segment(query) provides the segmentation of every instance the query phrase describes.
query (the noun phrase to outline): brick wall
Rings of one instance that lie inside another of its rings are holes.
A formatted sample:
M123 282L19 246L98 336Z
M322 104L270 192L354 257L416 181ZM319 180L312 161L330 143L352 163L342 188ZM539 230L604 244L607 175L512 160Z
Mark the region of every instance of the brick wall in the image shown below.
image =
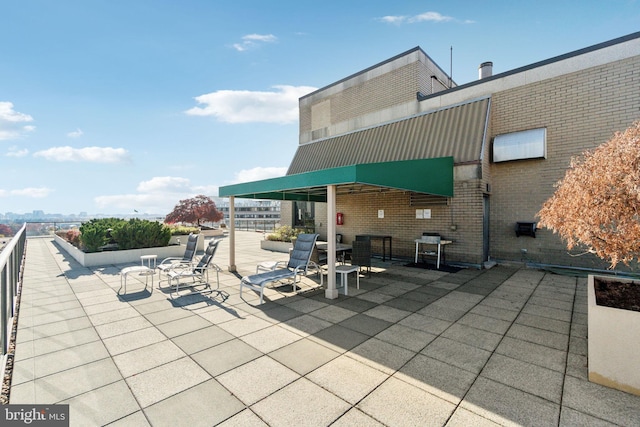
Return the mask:
M588 267L603 268L607 265L591 256L576 257L568 255L563 242L548 230L539 230L535 239L528 237L516 237L514 230L516 220L534 221L541 206L554 192L554 184L563 177L572 157L606 142L615 132L623 130L640 117L640 56L596 67L493 94L491 111L490 136L529 129L547 127L547 159L516 161L492 164L489 169L491 185L491 255L496 258Z

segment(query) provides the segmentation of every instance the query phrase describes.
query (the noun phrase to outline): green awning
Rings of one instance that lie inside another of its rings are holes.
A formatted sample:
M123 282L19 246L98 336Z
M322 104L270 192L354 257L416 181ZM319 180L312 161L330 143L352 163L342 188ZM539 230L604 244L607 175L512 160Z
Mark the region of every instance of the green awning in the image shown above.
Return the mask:
M359 192L372 187L394 189L449 197L453 197L453 157L393 161L351 165L312 171L275 178L219 187L219 197L233 196L239 198L283 200L301 200L319 202L327 202L326 186L335 185L341 188L346 187L349 192Z

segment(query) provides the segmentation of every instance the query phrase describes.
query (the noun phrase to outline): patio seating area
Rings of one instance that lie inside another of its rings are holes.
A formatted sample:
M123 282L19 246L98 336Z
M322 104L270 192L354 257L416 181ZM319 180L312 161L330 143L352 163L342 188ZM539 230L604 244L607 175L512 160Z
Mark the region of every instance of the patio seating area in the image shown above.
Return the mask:
M202 294L185 287L179 290L145 286L145 276L129 275L126 292L118 293L121 270L134 264L84 268L47 238L28 238L10 402L30 404L69 403L71 426L350 426L460 426L529 425L534 426L637 425L640 418L640 397L587 382L587 308L586 279L502 264L488 270L463 269L454 273L403 266L407 261L372 259L371 273L350 279L349 295L327 300L316 273L303 278L297 295L290 287L265 288L263 305L252 289L239 294L240 277L253 274L260 262L286 260L286 254L260 250L261 232L236 232L237 273L227 272L229 241L222 238L213 261L222 268L219 289Z

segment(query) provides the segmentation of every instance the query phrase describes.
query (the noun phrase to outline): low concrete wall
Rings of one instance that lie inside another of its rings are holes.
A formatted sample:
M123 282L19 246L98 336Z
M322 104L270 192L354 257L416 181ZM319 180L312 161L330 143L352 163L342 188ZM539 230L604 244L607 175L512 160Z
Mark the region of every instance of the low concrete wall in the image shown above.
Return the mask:
M294 245L290 242L272 241L268 240L261 240L260 243L261 249L268 250L276 252L289 253L289 251Z
M175 245L163 247L136 249L116 251L108 251L92 253L85 253L69 243L55 234L55 242L66 252L84 267L124 264L131 263L139 263L141 255L158 255L157 263L168 257L180 257L184 255L185 245L181 240L181 246Z

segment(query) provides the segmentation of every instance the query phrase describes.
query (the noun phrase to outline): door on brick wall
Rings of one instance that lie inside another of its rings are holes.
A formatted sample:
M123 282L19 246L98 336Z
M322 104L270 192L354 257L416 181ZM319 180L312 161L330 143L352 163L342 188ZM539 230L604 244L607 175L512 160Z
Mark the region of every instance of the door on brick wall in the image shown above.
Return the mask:
M483 261L488 261L489 257L489 237L490 239L489 230L490 203L489 195L485 194L483 196Z

